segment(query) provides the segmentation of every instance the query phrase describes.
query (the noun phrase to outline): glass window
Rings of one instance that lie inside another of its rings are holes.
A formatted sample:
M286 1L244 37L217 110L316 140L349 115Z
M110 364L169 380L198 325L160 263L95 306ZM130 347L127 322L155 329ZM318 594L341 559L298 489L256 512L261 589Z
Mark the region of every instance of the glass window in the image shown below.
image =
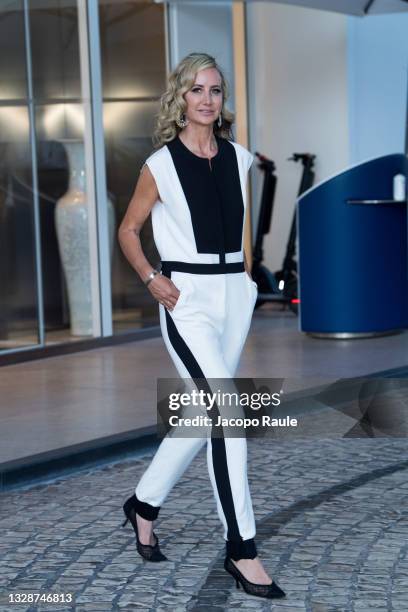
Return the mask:
M100 0L99 4L106 160L109 197L114 206L117 227L122 220L134 190L141 166L153 149L151 139L153 129L154 115L158 109L158 103L166 84L165 22L163 5L137 1ZM126 331L158 323L158 309L156 303L122 253L117 240L115 240L112 267L113 332ZM142 244L145 255L152 265L157 265L159 258L153 239L150 216L142 231Z
M0 91L0 101L7 101L13 100L18 101L25 100L27 95L27 88L26 65L25 55L26 51L25 46L23 0L13 0L0 3L0 80L1 84Z
M88 42L83 26L83 5L75 0L8 0L0 6L0 352L35 345L45 338L45 344L62 343L94 337L101 316L98 292L97 230L90 221L96 218L96 203L88 199L86 187L95 168L86 166L92 156L85 155L84 139L90 128L85 122L90 101L83 98L84 58L80 52ZM102 274L111 274L114 332L131 330L158 323L158 306L125 258L116 239L118 227L132 196L142 163L152 151L151 138L154 118L166 79L165 18L163 5L135 0L100 0L99 6L103 89L103 118L106 149L109 236L112 255L111 269L100 270ZM150 218L142 232L143 249L152 264L156 265L159 259L154 243Z
M85 124L81 82L80 48L77 4L76 0L30 0L29 6L33 91L34 99L41 229L42 274L46 343L65 342L88 338L94 336L91 288L91 252L89 234L90 207L94 204L88 200L86 186L86 161L84 145Z
M39 340L35 242L34 209L32 174L32 162L29 135L29 113L27 95L27 81L24 36L24 14L22 1L0 3L0 203L0 350L8 350L37 344Z
M81 98L81 82L78 31L78 15L75 0L29 0L30 9L31 49L32 57L33 85L34 95L38 103L44 100L77 100Z

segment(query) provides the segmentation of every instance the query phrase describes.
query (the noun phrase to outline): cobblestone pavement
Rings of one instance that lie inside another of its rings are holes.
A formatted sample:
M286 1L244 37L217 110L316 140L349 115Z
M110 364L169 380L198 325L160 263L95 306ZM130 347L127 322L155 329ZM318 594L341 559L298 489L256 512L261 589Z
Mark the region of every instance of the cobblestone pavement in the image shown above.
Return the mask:
M249 479L258 529L256 538L259 554L270 574L287 593L285 600L266 600L246 595L222 568L224 548L221 528L206 467L205 448L199 453L167 498L155 527L168 562L153 564L144 562L136 552L133 530L128 524L121 528L123 501L131 495L152 454L61 477L54 481L3 493L0 514L1 541L0 556L1 612L12 610L73 610L77 611L142 610L160 611L269 610L285 612L408 611L408 480L407 442L403 439L363 439L274 441L262 439L249 440ZM8 594L17 592L73 593L74 603L48 605L8 604Z

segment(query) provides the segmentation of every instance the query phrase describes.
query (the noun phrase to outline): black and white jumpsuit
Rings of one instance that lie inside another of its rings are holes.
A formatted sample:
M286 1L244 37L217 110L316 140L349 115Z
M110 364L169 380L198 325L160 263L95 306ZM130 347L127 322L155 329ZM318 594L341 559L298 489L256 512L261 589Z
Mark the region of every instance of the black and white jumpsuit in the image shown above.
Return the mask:
M243 257L244 226L247 209L246 183L249 167L255 157L240 144L217 136L218 152L211 160L194 155L177 136L147 158L146 162L155 180L160 198L152 207L152 223L154 240L161 258L161 273L169 277L181 292L172 312L159 303L161 330L165 344L181 378L230 378L234 376L249 329L257 295L257 286L245 271ZM247 442L245 437L217 437L173 438L166 436L162 441L151 463L134 489L139 506L137 512L149 520L155 519L165 498L202 446L207 443L207 464L220 519L223 525L227 552L233 559L254 558L257 554L254 539L256 529L247 475Z

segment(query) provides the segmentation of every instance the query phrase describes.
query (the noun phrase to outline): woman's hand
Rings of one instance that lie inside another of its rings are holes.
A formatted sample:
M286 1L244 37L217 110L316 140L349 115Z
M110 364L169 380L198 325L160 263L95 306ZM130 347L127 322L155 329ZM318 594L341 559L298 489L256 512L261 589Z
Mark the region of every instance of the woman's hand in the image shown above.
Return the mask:
M157 274L147 286L154 298L160 303L165 306L168 310L172 311L177 302L180 292L179 290L169 278L161 274Z

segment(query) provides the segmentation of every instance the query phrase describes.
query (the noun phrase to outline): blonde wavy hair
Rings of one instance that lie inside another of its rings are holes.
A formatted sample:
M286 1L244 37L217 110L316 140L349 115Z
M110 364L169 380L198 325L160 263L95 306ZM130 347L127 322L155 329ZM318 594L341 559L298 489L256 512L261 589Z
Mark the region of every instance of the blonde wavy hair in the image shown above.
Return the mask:
M218 127L218 119L213 123L214 134L227 139L233 139L231 127L235 120L235 114L226 108L225 103L229 96L229 89L222 70L213 57L206 53L193 52L183 58L169 76L167 90L161 95L159 112L155 116L155 126L152 138L153 145L155 149L174 139L182 129L175 123L184 114L187 107L184 95L194 84L197 72L203 69L216 68L221 76L221 87L223 96L222 115L222 125Z

